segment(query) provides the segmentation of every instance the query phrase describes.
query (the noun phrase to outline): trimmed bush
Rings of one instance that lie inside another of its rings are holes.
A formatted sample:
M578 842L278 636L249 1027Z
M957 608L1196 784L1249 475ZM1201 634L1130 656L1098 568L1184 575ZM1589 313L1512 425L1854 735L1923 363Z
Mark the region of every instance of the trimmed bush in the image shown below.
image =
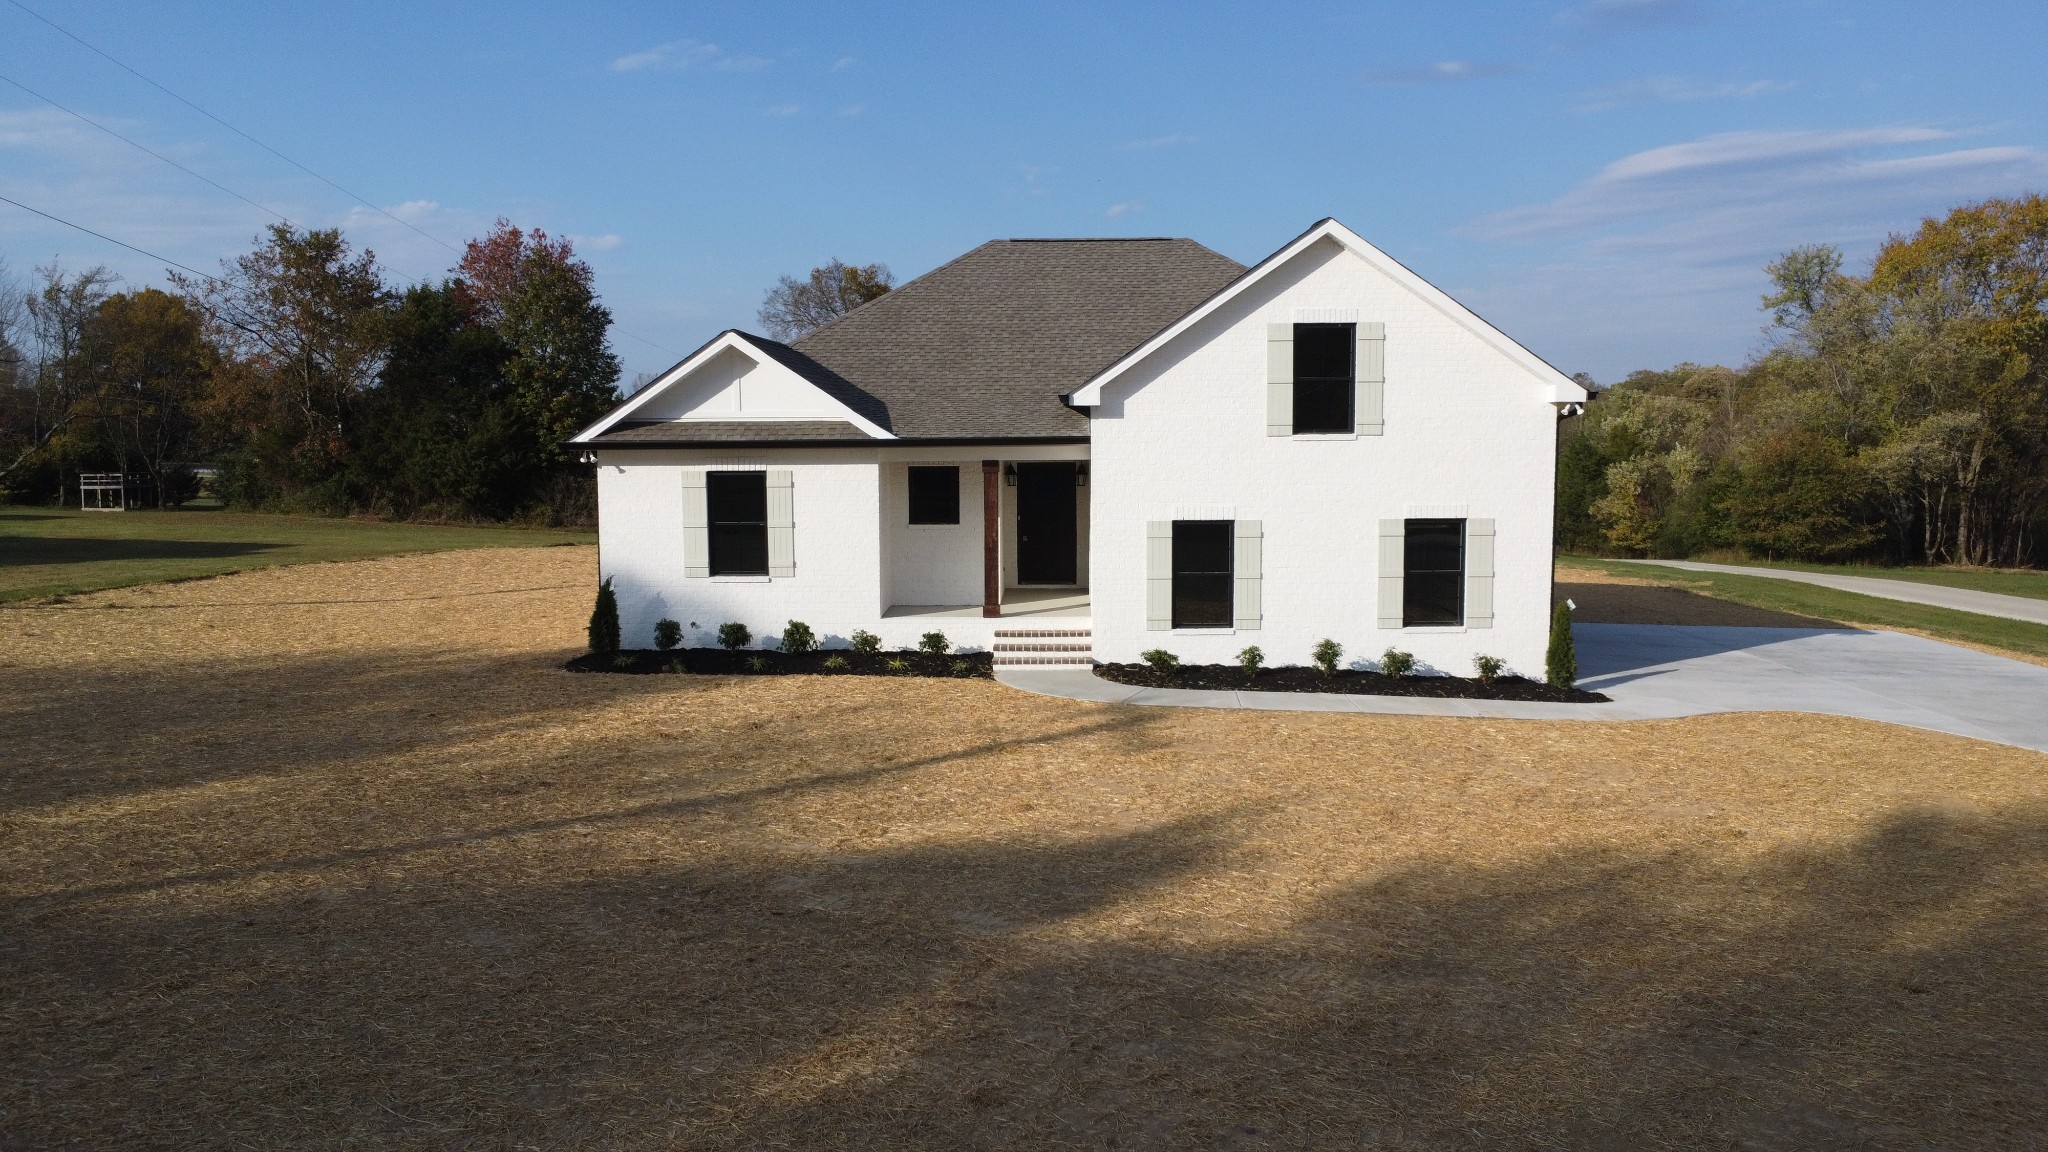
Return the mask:
M1413 654L1390 647L1382 655L1379 664L1381 674L1394 679L1402 678L1413 672L1416 665L1416 660Z
M1265 658L1262 649L1254 645L1242 649L1237 657L1238 664L1248 679L1254 678L1263 666Z
M656 623L654 630L655 647L662 651L672 650L680 644L682 635L680 622L670 619L662 619Z
M1481 683L1490 684L1505 671L1506 665L1504 659L1482 654L1474 655L1473 663L1477 676Z
M621 648L620 625L617 601L611 578L607 577L600 585L587 629L588 645L591 652L602 655L617 653Z
M1141 658L1150 666L1154 673L1164 675L1174 672L1180 667L1180 662L1176 656L1167 650L1155 648L1141 653Z
M1571 608L1561 601L1554 608L1545 663L1545 682L1557 688L1572 688L1578 676L1574 642L1571 627Z
M822 663L823 668L829 671L843 671L850 665L845 657L834 654L826 657Z
M948 653L953 645L941 631L933 631L923 634L918 644L918 649L923 652L935 656L942 656Z
M1311 654L1313 662L1325 676L1333 676L1343 653L1343 647L1332 639L1324 638L1314 647Z
M799 656L817 649L817 641L812 629L801 621L789 620L782 634L781 641L782 652Z
M720 625L716 632L719 644L728 650L738 650L752 643L753 638L749 629L745 624L737 622L729 622Z
M864 630L855 630L850 637L850 649L856 653L864 655L874 655L880 651L881 641L878 635Z

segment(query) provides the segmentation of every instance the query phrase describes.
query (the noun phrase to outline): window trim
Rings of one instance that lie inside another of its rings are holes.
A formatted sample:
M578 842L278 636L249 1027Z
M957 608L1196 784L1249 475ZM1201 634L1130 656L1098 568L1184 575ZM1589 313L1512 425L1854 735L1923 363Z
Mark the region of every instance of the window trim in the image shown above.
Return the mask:
M961 467L956 464L914 464L906 466L906 525L911 527L930 528L958 527L961 523ZM919 471L932 472L943 471L951 473L951 506L952 518L947 520L921 520L916 517L918 513L916 475Z
M772 566L769 544L770 518L766 471L757 470L713 469L705 473L705 519L707 539L707 567L710 578L729 578L770 579ZM761 486L761 517L760 521L720 519L718 513L718 498L715 494L720 485L715 485L714 480L721 477L753 477ZM720 526L757 527L759 532L761 565L758 569L721 567L719 540Z

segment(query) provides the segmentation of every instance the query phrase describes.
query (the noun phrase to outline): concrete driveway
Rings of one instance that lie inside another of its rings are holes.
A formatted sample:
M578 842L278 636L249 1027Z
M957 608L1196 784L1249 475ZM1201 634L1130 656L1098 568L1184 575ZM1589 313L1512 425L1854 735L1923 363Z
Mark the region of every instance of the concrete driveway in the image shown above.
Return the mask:
M1341 694L1205 692L1135 687L1102 680L1085 669L1001 669L997 679L1023 690L1075 699L1147 705L1544 719L1633 720L1740 711L1795 711L1850 716L1940 731L2048 752L2048 668L1898 633L1844 629L1751 628L1612 624L1575 625L1582 687L1609 695L1612 703L1585 705L1433 700Z
M1705 573L1723 573L1792 581L1893 600L1929 605L2048 625L2048 600L1923 583L1904 579L1870 577L1682 561L1641 560L1631 562Z

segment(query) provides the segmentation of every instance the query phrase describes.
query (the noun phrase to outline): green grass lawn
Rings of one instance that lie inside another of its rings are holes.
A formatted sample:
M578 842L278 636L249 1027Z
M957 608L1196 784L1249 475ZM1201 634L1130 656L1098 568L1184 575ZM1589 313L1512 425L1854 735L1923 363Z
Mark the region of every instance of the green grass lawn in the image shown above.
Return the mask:
M2048 626L1937 607L1884 599L1790 581L1719 573L1702 573L1623 561L1567 557L1565 563L1598 569L1751 606L1856 624L1911 629L1939 637L2048 658Z
M257 567L478 547L522 547L595 542L595 532L494 527L452 527L326 518L197 510L101 512L12 506L0 507L0 602L215 575Z
M2048 600L2048 571L2016 569L1985 569L1961 567L1889 567L1744 560L1708 561L1743 566L1898 580Z

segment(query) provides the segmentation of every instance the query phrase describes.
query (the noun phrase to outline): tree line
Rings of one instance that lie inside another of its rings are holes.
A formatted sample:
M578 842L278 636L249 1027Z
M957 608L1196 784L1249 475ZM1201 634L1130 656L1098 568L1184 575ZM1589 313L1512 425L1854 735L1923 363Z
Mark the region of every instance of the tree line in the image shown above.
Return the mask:
M211 464L216 495L235 507L421 518L528 519L578 524L595 518L593 482L561 444L616 401L619 363L607 344L610 316L570 243L500 221L486 236L469 242L457 266L441 282L396 287L368 250L356 251L339 231L273 226L251 251L224 264L217 278L173 273L170 287L123 291L103 267L69 273L54 264L35 269L35 283L0 294L0 499L39 503L75 503L78 473L119 472L146 478L146 499L162 507L188 500L198 485L194 464Z
M1769 265L1771 340L1766 352L1741 369L1683 364L1667 371L1640 371L1602 392L1561 431L1556 532L1562 548L1613 555L1675 557L1727 551L1767 559L2015 566L2041 566L2048 553L2048 199L2036 195L1964 205L1886 242L1863 274L1845 272L1841 252L1823 245L1795 249Z

